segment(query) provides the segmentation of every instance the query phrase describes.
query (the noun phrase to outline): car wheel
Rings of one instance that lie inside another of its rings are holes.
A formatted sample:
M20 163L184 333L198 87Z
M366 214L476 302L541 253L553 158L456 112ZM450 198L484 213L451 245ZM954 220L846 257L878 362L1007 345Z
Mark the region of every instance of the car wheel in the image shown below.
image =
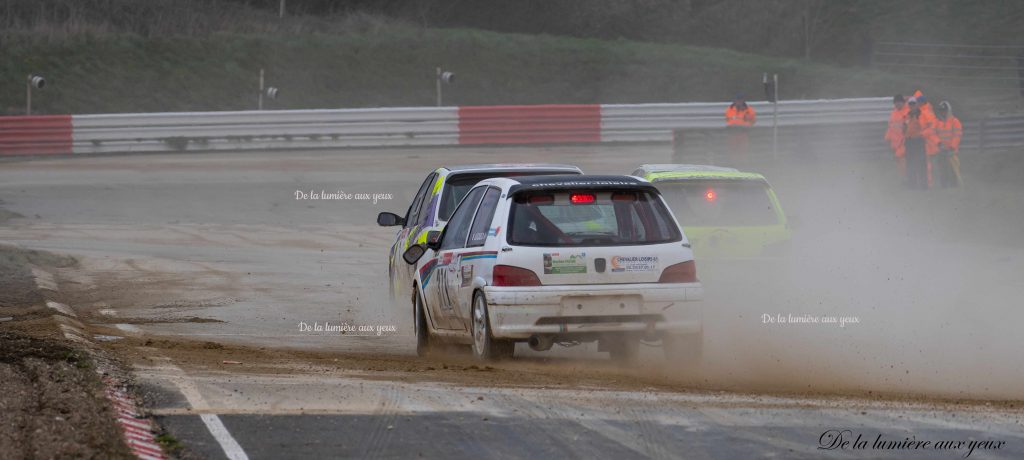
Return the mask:
M429 329L425 315L424 305L418 291L415 295L414 314L414 326L416 338L416 352L418 356L423 357L430 353L432 347L430 337Z
M472 348L474 356L478 359L488 361L511 358L514 352L514 342L494 339L491 330L485 296L478 291L474 296L472 312L472 329L473 343Z
M700 365L702 359L703 349L703 331L697 333L684 335L666 334L663 338L663 346L666 360L670 363L685 368L694 368Z
M628 364L634 364L638 362L640 341L636 338L626 337L615 339L608 339L611 341L607 346L611 359L617 363Z

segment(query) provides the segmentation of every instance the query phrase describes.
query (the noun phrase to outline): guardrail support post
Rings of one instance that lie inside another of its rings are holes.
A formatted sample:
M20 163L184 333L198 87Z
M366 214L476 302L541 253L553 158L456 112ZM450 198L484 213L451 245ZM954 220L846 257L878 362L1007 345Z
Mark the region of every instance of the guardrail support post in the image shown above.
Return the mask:
M777 162L778 152L778 103L779 99L778 92L778 74L773 74L773 147L773 160Z
M436 71L436 106L441 108L442 104L442 82L441 80L442 68L437 66Z
M258 103L258 110L263 110L263 104L264 84L265 86L264 79L264 69L261 68L259 74L259 80Z
M31 115L31 98L32 92L31 90L32 86L31 79L31 75L27 78L26 85L26 115Z

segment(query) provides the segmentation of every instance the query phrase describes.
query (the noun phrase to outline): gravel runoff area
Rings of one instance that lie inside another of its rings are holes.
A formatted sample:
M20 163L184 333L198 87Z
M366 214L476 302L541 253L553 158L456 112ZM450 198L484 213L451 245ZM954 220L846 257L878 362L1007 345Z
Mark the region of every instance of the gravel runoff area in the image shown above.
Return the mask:
M69 458L99 458L110 459L133 458L116 423L114 410L104 394L104 387L91 356L79 345L64 338L35 281L30 265L43 269L73 265L75 259L44 252L27 250L14 246L0 245L0 457L34 459Z

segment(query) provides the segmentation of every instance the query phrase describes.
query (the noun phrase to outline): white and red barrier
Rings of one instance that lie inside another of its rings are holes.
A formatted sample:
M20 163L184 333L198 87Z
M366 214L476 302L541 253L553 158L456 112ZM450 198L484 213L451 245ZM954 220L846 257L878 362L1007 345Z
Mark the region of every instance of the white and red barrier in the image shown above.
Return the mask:
M0 117L0 155L40 155L69 154L73 153L72 145L73 141L72 116L66 115L56 115L54 116L24 116Z
M667 103L663 104L595 104L394 108L168 113L106 114L65 116L0 117L0 155L61 154L243 150L284 150L324 148L410 146L551 144L617 142L671 142L673 129L722 127L727 103ZM886 121L891 106L888 98L851 99L780 102L777 107L779 126ZM773 107L767 102L751 102L759 115L759 125L771 125Z
M494 144L591 143L601 142L602 121L600 104L584 105L491 106L475 106L459 107L458 112L459 144Z

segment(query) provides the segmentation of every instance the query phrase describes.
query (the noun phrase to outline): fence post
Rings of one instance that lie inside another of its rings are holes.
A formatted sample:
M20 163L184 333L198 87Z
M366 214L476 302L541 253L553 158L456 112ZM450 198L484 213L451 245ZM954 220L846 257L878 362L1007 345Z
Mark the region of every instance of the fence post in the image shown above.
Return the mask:
M773 74L773 99L772 103L773 107L773 134L772 138L773 160L777 162L778 158L778 103L779 99L778 94L778 74Z

